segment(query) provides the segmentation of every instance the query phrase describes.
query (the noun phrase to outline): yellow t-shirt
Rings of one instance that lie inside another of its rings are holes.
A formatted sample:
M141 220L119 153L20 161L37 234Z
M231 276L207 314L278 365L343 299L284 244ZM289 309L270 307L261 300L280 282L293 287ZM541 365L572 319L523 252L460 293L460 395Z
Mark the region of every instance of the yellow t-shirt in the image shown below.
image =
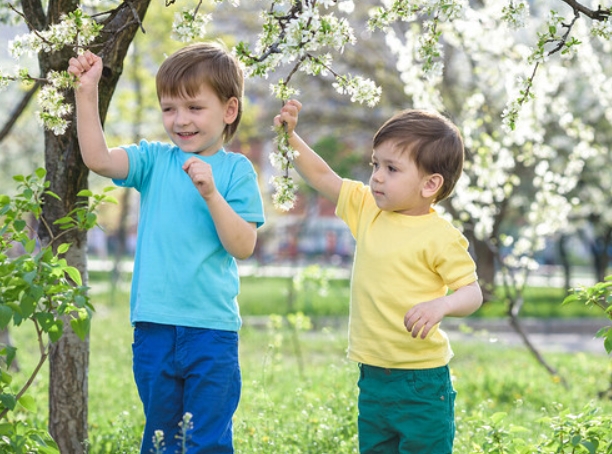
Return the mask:
M347 224L356 240L356 247L351 282L351 304L349 322L349 359L366 364L386 368L421 369L438 367L448 364L453 354L447 335L437 325L431 330L426 339L413 338L404 325L404 315L413 305L447 295L448 289L454 290L477 280L475 264L468 251L468 241L451 223L439 216L432 207L429 214L421 216L409 216L378 209L368 186L356 181L344 180L335 213Z

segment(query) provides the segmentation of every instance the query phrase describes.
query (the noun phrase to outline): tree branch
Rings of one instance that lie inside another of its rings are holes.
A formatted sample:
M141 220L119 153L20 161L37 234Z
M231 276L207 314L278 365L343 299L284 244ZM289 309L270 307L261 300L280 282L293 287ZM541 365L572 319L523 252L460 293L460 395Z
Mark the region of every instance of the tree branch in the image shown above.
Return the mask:
M0 132L0 143L8 136L14 125L18 119L25 110L33 96L37 92L41 85L41 81L36 80L32 88L24 95L20 103L16 107L8 119L4 126Z
M602 10L600 5L597 10L593 10L588 8L575 0L561 0L575 10L588 17L594 20L599 21L603 21L610 17L611 13L610 9Z
M26 23L30 31L38 30L42 30L46 27L47 21L44 9L40 0L22 0L21 3L23 13L19 13L22 17L27 18ZM13 7L12 9L16 11Z

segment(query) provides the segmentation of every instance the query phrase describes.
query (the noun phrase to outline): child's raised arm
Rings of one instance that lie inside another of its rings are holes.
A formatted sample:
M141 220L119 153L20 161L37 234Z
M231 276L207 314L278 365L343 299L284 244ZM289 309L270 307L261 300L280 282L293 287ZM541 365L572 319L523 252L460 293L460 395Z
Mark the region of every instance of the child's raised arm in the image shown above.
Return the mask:
M305 143L294 131L298 121L298 114L302 107L301 103L296 100L290 100L282 107L280 114L274 118L275 127L285 123L289 137L289 144L300 154L294 159L293 163L297 171L307 183L311 187L335 204L337 203L342 183L342 178L337 174L333 170L320 156Z
M82 157L85 164L89 169L100 175L111 178L123 179L128 175L129 165L127 154L124 149L120 148L109 149L106 143L99 114L98 97L98 83L101 77L103 67L101 58L87 50L81 55L71 58L69 62L68 72L77 77L78 81L75 91L77 132Z

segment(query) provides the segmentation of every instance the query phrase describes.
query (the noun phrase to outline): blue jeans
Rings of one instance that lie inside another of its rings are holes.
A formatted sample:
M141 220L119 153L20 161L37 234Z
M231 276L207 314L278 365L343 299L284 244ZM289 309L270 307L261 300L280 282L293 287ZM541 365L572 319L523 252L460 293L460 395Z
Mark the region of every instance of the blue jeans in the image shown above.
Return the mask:
M139 322L135 324L133 350L133 370L138 392L143 404L146 420L141 449L142 454L155 453L153 439L156 431L163 431L164 453L170 454L181 453L184 442L188 453L206 454L233 453L232 417L237 408L241 390L241 377L238 359L238 336L236 332ZM181 422L186 412L192 415L191 424L186 437L182 440Z

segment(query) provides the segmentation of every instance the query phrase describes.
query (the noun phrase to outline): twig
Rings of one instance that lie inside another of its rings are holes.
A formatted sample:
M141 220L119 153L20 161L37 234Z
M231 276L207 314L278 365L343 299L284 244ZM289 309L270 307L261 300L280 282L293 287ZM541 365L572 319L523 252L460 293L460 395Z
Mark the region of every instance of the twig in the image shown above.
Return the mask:
M0 132L0 143L7 137L18 119L22 114L25 110L29 103L32 98L41 86L42 80L31 79L35 82L33 87L25 94L8 119L4 126Z
M37 376L48 357L48 346L45 346L43 342L43 334L38 323L35 319L32 319L36 329L39 347L41 354L41 356L39 360L27 381L24 385L15 396L16 400L22 397L34 382ZM11 409L7 406L0 414L0 420L3 420Z

